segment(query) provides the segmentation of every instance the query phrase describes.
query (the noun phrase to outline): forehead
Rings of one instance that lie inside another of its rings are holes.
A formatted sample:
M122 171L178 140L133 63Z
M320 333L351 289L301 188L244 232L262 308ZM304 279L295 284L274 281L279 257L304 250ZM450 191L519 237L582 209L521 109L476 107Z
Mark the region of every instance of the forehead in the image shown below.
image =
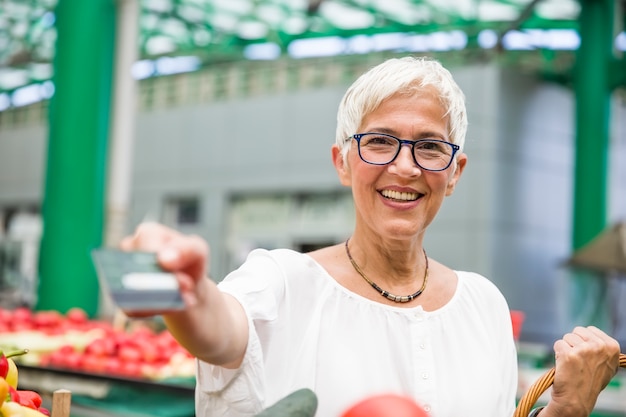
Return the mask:
M360 131L376 129L382 129L400 134L418 135L423 131L435 132L439 136L447 136L449 117L439 97L433 89L422 89L411 94L403 93L395 94L385 100L376 108L368 114L364 115L360 127Z

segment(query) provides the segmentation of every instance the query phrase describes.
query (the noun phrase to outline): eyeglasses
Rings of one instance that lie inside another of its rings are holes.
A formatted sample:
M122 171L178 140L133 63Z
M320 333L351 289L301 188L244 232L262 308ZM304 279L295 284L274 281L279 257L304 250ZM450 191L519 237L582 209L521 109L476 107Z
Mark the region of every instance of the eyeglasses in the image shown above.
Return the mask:
M428 171L443 171L449 167L456 153L460 148L458 145L438 139L403 140L389 134L367 132L369 133L363 133L355 134L350 137L357 141L359 156L365 162L374 165L387 165L394 161L399 154L402 145L407 145L411 146L414 162L421 168Z

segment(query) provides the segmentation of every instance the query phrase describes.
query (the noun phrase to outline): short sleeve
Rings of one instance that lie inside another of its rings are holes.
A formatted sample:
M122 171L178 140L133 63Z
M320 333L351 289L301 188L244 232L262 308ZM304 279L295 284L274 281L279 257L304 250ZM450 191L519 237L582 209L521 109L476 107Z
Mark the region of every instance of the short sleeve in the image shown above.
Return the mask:
M242 365L236 369L228 369L197 360L197 376L195 397L196 407L196 415L200 416L211 417L215 416L238 417L250 416L262 411L264 402L265 382L263 374L263 355L260 342L253 325L249 319L249 333L248 344Z
M277 319L281 300L284 298L285 288L285 272L268 250L260 249L254 249L248 256L245 262L236 270L227 275L223 281L218 284L221 291L231 294L243 305L248 315L252 320L270 322Z
M245 263L226 277L218 286L220 290L235 297L244 309L248 318L249 336L245 355L241 366L235 370L225 368L198 361L197 370L196 403L196 414L207 417L216 416L236 417L253 415L261 411L266 398L264 352L257 325L277 320L280 300L284 294L284 272L267 250L257 249L250 253Z

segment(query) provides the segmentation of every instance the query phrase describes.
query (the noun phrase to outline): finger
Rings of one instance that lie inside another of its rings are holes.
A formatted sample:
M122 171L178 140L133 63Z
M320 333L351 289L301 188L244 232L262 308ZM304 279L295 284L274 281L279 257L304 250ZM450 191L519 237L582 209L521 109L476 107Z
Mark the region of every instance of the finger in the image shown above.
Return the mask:
M578 333L568 333L563 336L562 340L566 342L569 346L573 347L585 343L586 339Z
M171 239L162 247L157 251L157 258L162 267L171 270L183 270L191 268L203 267L208 262L209 250L207 243L201 238L195 235L187 236L180 235ZM204 269L196 272L190 271L193 275L200 274L204 275Z
M124 238L120 243L120 247L125 250L138 250L151 252L155 252L160 248L167 244L171 240L179 235L179 233L160 224L152 222L148 222L138 225L133 235Z
M568 363L572 361L576 361L580 359L578 350L580 345L572 342L572 336L564 335L562 339L556 341L553 346L554 354L557 367L559 366L559 363Z
M554 343L553 348L556 357L558 360L559 354L560 354L567 351L571 349L571 345L563 339L559 339Z
M196 305L198 301L197 294L196 296L197 281L193 280L189 275L178 273L176 276L178 280L180 294L183 301L186 307L192 307Z
M589 326L587 327L576 327L573 332L584 341L584 344L577 345L584 349L598 353L603 352L607 358L619 358L620 348L619 342L600 329L594 326Z
M596 338L602 341L606 344L615 349L620 350L620 345L618 341L600 329L594 326L588 326L586 330Z
M129 251L132 250L133 244L133 240L132 236L126 236L121 240L119 244L119 248L125 251Z

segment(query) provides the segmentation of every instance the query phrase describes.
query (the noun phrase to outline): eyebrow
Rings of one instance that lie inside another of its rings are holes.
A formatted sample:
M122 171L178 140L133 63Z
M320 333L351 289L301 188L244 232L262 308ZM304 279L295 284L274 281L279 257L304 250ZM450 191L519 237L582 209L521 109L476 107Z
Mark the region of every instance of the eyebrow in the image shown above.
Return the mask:
M438 139L445 140L443 136L439 133L426 131L428 132L421 132L416 139L412 138L408 140L415 140L427 138L433 138ZM382 133L387 134L398 137L398 134L394 130L390 128L380 127L374 127L366 131L373 133Z

